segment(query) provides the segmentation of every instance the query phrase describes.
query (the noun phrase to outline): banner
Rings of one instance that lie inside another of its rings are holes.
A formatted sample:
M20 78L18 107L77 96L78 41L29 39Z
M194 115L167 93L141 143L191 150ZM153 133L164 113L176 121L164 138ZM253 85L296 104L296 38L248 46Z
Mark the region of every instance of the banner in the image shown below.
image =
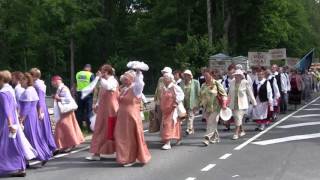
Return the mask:
M313 49L307 53L295 66L296 67L298 71L303 72L305 72L306 69L307 71L310 67L313 61L314 49Z
M272 60L276 60L285 59L287 58L286 52L286 48L283 48L279 49L270 49L269 52L270 55Z
M249 66L270 66L270 62L271 58L270 53L266 52L248 52L248 56Z

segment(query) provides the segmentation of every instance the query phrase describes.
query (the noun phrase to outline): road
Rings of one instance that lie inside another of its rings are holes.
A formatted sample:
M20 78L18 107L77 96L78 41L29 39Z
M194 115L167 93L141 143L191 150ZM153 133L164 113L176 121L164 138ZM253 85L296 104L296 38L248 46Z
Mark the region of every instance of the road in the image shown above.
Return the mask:
M320 96L311 102L301 107L296 111L291 111L287 114L280 117L278 121L262 132L258 132L254 131L256 125L252 122L245 124L247 135L243 138L236 141L231 139L233 132L222 132L223 126L218 127L221 133L221 143L204 147L201 143L204 132L205 124L199 120L196 121L196 134L186 137L181 146L174 146L172 150L166 151L160 150L161 146L160 141L159 134L145 133L152 156L152 161L148 164L142 167L138 165L133 167L125 168L115 164L115 156L105 156L101 162L88 162L84 158L89 155L88 151L89 141L88 141L76 150L69 154L64 154L52 160L44 167L40 167L36 164L34 169L28 170L26 179L35 180L57 180L61 179L76 180L93 180L97 179L110 180L222 180L300 180L305 179L312 180L316 180L320 179L320 155L319 151L320 143Z

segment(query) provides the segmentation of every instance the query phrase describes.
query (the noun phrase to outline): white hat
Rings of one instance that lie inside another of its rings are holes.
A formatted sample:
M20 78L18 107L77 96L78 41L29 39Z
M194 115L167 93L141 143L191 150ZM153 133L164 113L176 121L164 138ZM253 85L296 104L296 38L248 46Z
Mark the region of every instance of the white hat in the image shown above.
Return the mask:
M165 67L163 68L165 69L161 70L162 74L167 73L173 74L172 73L172 69L169 67Z
M226 109L221 109L219 114L220 118L224 121L226 121L230 120L230 119L232 116L232 110L231 109L227 107Z
M240 76L244 77L244 74L242 70L238 69L235 71L236 72L232 74L235 75L242 75Z
M191 76L192 77L193 76L191 71L189 70L185 70L183 74L187 74Z

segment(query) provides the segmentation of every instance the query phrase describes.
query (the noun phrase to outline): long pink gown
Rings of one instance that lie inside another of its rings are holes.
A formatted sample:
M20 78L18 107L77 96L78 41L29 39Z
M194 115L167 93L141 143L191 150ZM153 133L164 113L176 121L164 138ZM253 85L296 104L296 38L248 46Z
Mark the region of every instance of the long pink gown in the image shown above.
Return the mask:
M173 115L175 109L176 99L174 88L175 87L172 87L166 90L164 88L161 93L160 105L162 114L162 122L161 137L163 142L170 141L168 140L175 139L180 140L181 138L181 123L182 122L178 121L174 124Z
M114 141L113 137L110 137L110 132L107 131L112 131L113 127L109 127L110 123L111 122L108 123L109 120L115 120L117 115L117 113L119 106L118 100L119 92L118 90L114 91L106 90L104 88L100 88L99 95L99 103L97 115L93 134L90 150L91 153L98 154L112 154L115 152L115 148Z
M54 135L56 145L58 149L65 149L74 147L84 142L85 140L77 121L74 111L63 114L60 114L60 119L57 123L55 129L55 137ZM71 94L69 89L65 86L61 86L58 90L57 94L61 97L70 99L71 97L72 99Z
M120 97L119 103L120 105L118 113L116 126L115 129L115 134L116 150L117 162L121 164L126 164L136 162L136 160L144 164L150 161L151 155L149 151L145 142L144 136L143 127L140 114L140 105L141 99L135 96L132 87L123 94Z

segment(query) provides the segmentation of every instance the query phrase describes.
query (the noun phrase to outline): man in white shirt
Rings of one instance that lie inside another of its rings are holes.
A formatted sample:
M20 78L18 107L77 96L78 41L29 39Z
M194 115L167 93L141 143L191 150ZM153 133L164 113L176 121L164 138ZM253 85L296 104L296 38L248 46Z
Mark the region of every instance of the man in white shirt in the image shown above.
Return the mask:
M285 114L287 110L288 98L288 90L289 92L291 88L290 86L290 82L289 77L287 73L283 72L283 68L279 68L278 65L274 64L271 69L273 74L275 77L277 81L277 83L280 93L281 97L280 102L280 112L284 114Z

